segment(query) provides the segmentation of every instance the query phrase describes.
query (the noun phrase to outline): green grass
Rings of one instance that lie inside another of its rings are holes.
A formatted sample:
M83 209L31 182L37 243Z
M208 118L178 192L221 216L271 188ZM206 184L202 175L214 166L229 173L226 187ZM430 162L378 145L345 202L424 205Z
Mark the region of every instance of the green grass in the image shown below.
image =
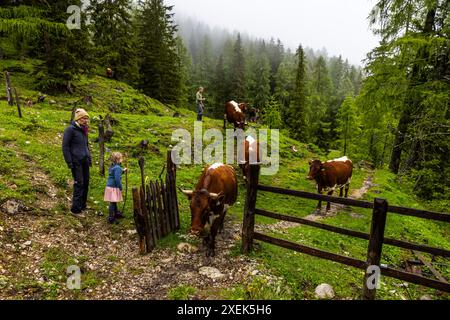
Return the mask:
M276 274L280 275L287 281L295 299L314 299L314 288L321 283L327 283L333 286L338 299L359 299L361 293L363 273L356 269L273 246L265 243L258 243L258 249L252 255L267 266ZM366 261L367 249L367 241L336 234L306 226L301 226L282 232L277 232L274 236L312 247ZM386 228L386 236L409 241L450 249L449 226L445 224L412 217L408 217L389 213ZM372 201L375 196L387 199L393 205L400 205L421 208L420 204L409 194L409 190L397 182L394 175L384 170L377 170L373 181L378 185L370 191L364 198ZM439 295L436 291L419 286L411 285L406 289L399 286L402 282L394 279L382 277L382 286L377 295L378 299L399 299L403 297L415 299L419 299L421 295L430 294L436 298L449 297ZM361 214L359 218L352 217L350 212L344 210L335 216L326 219L324 223L369 233L371 221L371 211L353 208L351 212ZM383 248L382 262L390 266L400 268L407 259L414 258L409 251L386 245ZM279 199L272 196L275 201L268 205L269 208L277 208L277 212L292 214L303 212L304 208L298 208L294 213L292 209L284 209L286 205L277 201L292 203L296 200ZM445 276L449 276L448 260L438 258L436 268ZM357 188L362 179L360 171L353 181L353 187ZM427 272L426 276L432 277L432 273ZM261 206L260 202L258 197L257 207ZM307 212L311 207L306 207Z
M169 290L168 295L167 295L170 300L189 300L190 297L196 294L197 290L193 287L185 285L181 285L176 287Z
M136 157L142 155L145 159L145 176L149 179L158 178L166 159L166 152L173 144L171 137L173 130L183 128L192 133L195 114L188 107L177 109L169 107L143 95L128 85L98 76L82 76L74 85L75 95L48 96L45 102L23 110L24 118L19 120L15 107L9 107L0 95L0 200L0 204L11 198L20 199L31 205L36 198L35 191L25 171L30 161L46 173L60 190L60 196L71 192L71 176L62 156L61 148L62 132L69 122L73 106L86 108L91 116L90 139L94 162L91 177L89 205L96 211L107 212L107 204L102 201L106 178L99 175L97 163L99 147L93 141L98 134L96 126L98 118L113 110L112 116L118 122L114 127L114 138L105 146L113 151L119 151L128 154L129 186L140 186L140 175ZM362 272L355 269L265 244L260 244L252 256L284 280L273 287L264 285L264 278L255 278L254 282L237 286L221 293L224 298L235 299L314 299L314 287L324 282L333 285L338 298L359 298L362 285ZM309 170L308 161L311 157L323 160L340 156L339 152L334 151L328 156L319 153L315 146L302 144L289 138L282 132L280 138L280 170L275 176L260 176L261 184L306 191L316 192L315 184L305 178ZM450 249L449 229L447 225L389 213L386 230L386 236ZM332 252L365 260L367 248L366 241L333 234L306 226L289 229L275 236ZM374 178L375 186L364 198L372 202L374 197L386 198L390 204L427 209L419 200L412 196L411 187L406 181L400 181L386 170L376 170ZM300 217L304 217L314 212L317 202L292 197L259 192L256 207ZM0 69L13 68L12 83L17 87L22 100L31 96L35 101L37 96L30 73L37 61L27 59L22 61L2 60ZM378 297L384 299L417 298L428 292L438 299L435 291L411 285L407 289L398 287L399 281L383 278L382 288L378 292ZM358 213L361 217L355 218L346 210L324 221L329 224L366 232L370 230L371 210L353 209L352 213ZM180 236L188 231L190 223L190 213L188 200L178 192L181 218L181 231L164 239L158 245L174 249L180 241L187 241ZM56 283L72 257L64 252L49 251L42 266ZM182 188L193 189L204 166L196 165L181 165L177 172L177 185ZM388 246L383 247L383 263L398 267L411 256L409 252ZM238 223L242 221L245 191L239 168L235 165L239 178L239 194L237 202L229 211L228 218ZM119 225L111 227L113 231L133 228L131 193L130 187L125 220ZM181 286L171 289L168 297L184 299L193 294L193 287ZM359 188L368 174L365 170L354 169L351 189ZM447 260L437 258L437 268L445 276L450 276ZM205 118L204 128L221 128L223 121ZM98 281L95 274L86 273L84 283L89 286L95 286ZM43 289L45 297L54 298L58 296L58 290L50 286ZM263 217L256 217L256 224L271 224L277 221ZM139 142L144 139L150 141L150 149L142 151L138 147ZM81 99L86 95L92 95L94 103L87 106ZM67 208L60 204L57 212L67 212ZM42 286L24 281L21 286ZM17 149L28 158L16 157ZM181 118L173 118L174 111L181 113ZM239 243L232 254L239 255ZM1 72L0 83L5 81ZM294 145L299 152L291 151ZM69 225L73 218L67 217ZM42 225L43 230L51 226ZM50 104L51 99L57 103Z

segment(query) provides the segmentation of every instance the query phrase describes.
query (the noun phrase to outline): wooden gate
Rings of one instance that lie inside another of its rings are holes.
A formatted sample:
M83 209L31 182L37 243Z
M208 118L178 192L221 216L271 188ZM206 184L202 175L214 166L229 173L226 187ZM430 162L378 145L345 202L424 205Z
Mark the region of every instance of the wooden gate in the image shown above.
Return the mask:
M158 240L180 229L180 224L176 186L176 165L172 162L170 150L167 154L166 172L165 181L161 178L162 172L159 178L146 183L144 171L144 157L139 157L139 164L141 171L141 184L140 188L132 188L133 195L134 219L137 232L139 236L139 246L141 254L150 253L155 247Z

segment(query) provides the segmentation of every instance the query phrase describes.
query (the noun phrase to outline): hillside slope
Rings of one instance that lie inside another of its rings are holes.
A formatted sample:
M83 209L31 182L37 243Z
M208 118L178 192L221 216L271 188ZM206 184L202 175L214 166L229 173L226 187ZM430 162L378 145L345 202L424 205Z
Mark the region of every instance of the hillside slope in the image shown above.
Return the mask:
M0 206L4 209L0 216L0 298L147 299L208 298L245 299L314 299L314 287L323 282L331 283L335 288L338 299L358 298L362 280L362 272L266 245L260 245L251 258L239 255L240 234L245 191L241 177L238 202L229 212L225 225L226 232L218 238L218 257L207 261L198 240L186 236L191 222L188 203L180 192L181 230L161 242L157 250L147 256L139 256L133 222L130 198L127 203L126 218L120 225L110 226L106 223L106 205L102 200L105 182L93 165L88 218L82 222L69 215L68 207L71 194L71 178L61 153L62 132L68 124L73 106L87 108L92 120L90 134L94 160L98 158L98 145L93 142L97 135L96 118L113 111L115 135L107 148L129 154L129 187L140 184L139 169L135 157L141 152L138 146L143 139L150 141L150 148L142 152L146 162L146 176L152 178L160 174L174 129L184 128L192 133L195 115L192 111L166 106L141 94L125 84L98 76L84 76L74 84L75 94L48 96L44 102L23 109L24 119L18 119L16 108L7 106L4 96L0 96ZM315 154L306 146L282 135L280 143L280 169L276 176L262 176L260 183L315 192L314 184L306 180L309 158L326 156ZM364 242L291 225L279 228L275 227L266 229L290 239L346 255L364 258L366 246ZM444 225L404 218L391 217L388 224L388 234L420 243L450 248L449 228ZM373 175L373 185L367 194L359 194L366 198L385 197L393 204L420 207L420 203L388 173L382 170L373 173L356 168L351 189L360 189L369 175ZM314 212L316 202L260 193L258 200L259 207L304 217ZM36 100L38 92L33 89L32 75L33 61L12 61L2 61L1 69L11 69L12 85L17 88L23 102L27 97ZM436 298L447 297L433 291L414 286L402 287L399 281L385 280L380 297L390 299L417 298L426 293ZM369 212L350 212L335 207L334 214L325 222L367 232L370 225ZM203 166L183 165L178 168L177 185L183 188L193 188ZM82 291L71 291L66 288L66 268L74 263L83 270ZM385 259L390 264L398 266L412 254L387 248ZM216 281L200 276L198 271L201 266L217 267L226 277ZM4 212L8 199L20 205L20 213L11 215ZM179 242L187 242L201 250L189 252L176 249ZM205 118L204 128L221 128L223 121ZM439 269L447 278L450 273L445 261L437 260ZM258 218L257 223L263 227L275 223L269 219ZM93 104L84 103L85 96L92 96ZM340 156L336 151L328 157Z

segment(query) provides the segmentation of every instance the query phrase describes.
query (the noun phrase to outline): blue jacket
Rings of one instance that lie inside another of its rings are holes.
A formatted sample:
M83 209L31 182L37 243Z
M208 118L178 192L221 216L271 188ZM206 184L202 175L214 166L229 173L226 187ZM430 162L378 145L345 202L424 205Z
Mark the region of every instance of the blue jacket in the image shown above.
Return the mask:
M120 188L118 189L122 190L122 177L123 171L122 167L118 164L114 165L113 165L109 168L109 172L107 182L107 187Z
M79 164L84 161L89 161L89 164L91 164L91 155L88 146L88 138L81 128L74 121L70 126L65 129L63 138L62 147L64 158L67 164L70 168L74 166Z

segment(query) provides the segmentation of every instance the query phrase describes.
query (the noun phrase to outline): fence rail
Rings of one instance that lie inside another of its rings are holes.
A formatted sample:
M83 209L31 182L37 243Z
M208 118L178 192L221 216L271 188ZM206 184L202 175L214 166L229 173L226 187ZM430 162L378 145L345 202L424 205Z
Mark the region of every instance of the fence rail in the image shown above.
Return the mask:
M450 293L450 285L444 278L440 281L381 265L381 256L383 244L446 257L450 257L450 251L442 248L437 248L425 245L412 243L402 240L384 237L387 213L391 213L431 220L445 222L450 222L450 214L446 214L395 206L389 206L385 199L376 199L372 202L323 195L307 192L260 185L259 180L260 165L251 165L247 179L247 190L242 233L242 253L249 253L252 249L254 239L331 261L365 270L362 297L366 299L375 299L376 289L369 285L368 279L371 275L368 268L372 266L378 267L382 275L443 291ZM257 191L262 191L314 200L321 200L360 208L373 209L370 234L329 225L297 217L293 217L256 208L257 196ZM293 222L352 237L368 240L367 260L363 261L284 240L259 233L254 231L255 221L255 214L275 219Z

